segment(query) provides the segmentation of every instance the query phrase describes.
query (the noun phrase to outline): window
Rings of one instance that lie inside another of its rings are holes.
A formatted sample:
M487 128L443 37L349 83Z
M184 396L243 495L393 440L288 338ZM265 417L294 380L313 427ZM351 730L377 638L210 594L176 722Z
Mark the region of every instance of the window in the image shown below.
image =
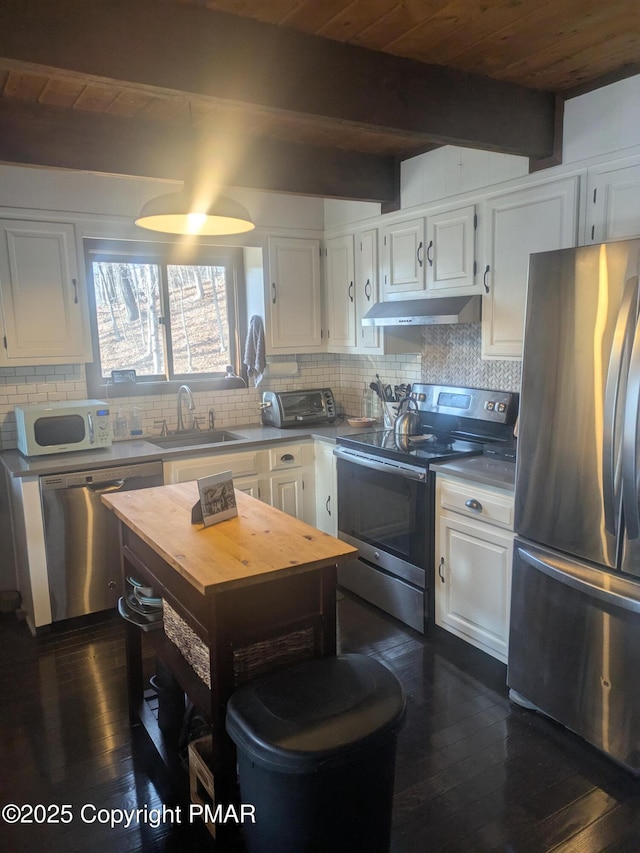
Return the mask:
M158 383L189 381L196 384L208 381L207 387L215 387L215 380L225 376L227 364L236 372L241 373L240 340L244 337L238 325L242 255L240 249L200 246L188 249L179 244L130 243L85 241L90 300L94 362L87 366L87 380L90 394L104 394L105 386L110 383L113 370L132 369L136 371L135 393L155 393L167 389L166 384L158 388Z

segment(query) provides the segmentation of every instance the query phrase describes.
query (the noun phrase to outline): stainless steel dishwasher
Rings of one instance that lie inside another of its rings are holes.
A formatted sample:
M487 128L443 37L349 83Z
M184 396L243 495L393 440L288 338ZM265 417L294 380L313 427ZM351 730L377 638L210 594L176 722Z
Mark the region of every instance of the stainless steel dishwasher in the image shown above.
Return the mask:
M44 523L46 555L52 616L54 622L116 607L120 586L120 548L117 518L101 503L101 495L107 492L134 490L163 484L162 462L146 462L109 468L43 476L40 481Z

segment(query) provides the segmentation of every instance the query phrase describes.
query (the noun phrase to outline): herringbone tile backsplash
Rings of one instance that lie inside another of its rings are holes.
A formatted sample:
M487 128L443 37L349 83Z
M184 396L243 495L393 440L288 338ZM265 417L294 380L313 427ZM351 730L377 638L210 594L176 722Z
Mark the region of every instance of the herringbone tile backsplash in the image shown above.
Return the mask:
M429 326L424 328L421 373L422 381L428 383L440 383L509 391L519 391L521 380L521 362L504 360L482 360L481 355L481 323L476 323L455 325Z

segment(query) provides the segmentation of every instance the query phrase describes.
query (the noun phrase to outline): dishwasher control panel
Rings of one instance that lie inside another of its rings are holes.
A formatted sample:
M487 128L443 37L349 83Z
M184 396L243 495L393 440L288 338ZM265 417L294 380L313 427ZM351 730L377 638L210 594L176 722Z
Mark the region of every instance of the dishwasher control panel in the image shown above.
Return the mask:
M78 487L105 486L109 484L123 483L125 488L139 488L162 484L162 462L146 462L137 464L111 467L102 469L94 469L40 477L41 490L64 489ZM150 477L154 482L148 482Z

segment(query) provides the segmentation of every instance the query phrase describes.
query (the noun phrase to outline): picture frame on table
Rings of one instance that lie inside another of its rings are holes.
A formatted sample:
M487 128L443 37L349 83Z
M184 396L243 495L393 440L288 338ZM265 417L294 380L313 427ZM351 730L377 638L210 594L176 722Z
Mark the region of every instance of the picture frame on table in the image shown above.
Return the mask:
M197 481L200 497L200 504L202 515L201 522L207 527L237 516L238 512L235 496L232 471L225 471L200 478Z

